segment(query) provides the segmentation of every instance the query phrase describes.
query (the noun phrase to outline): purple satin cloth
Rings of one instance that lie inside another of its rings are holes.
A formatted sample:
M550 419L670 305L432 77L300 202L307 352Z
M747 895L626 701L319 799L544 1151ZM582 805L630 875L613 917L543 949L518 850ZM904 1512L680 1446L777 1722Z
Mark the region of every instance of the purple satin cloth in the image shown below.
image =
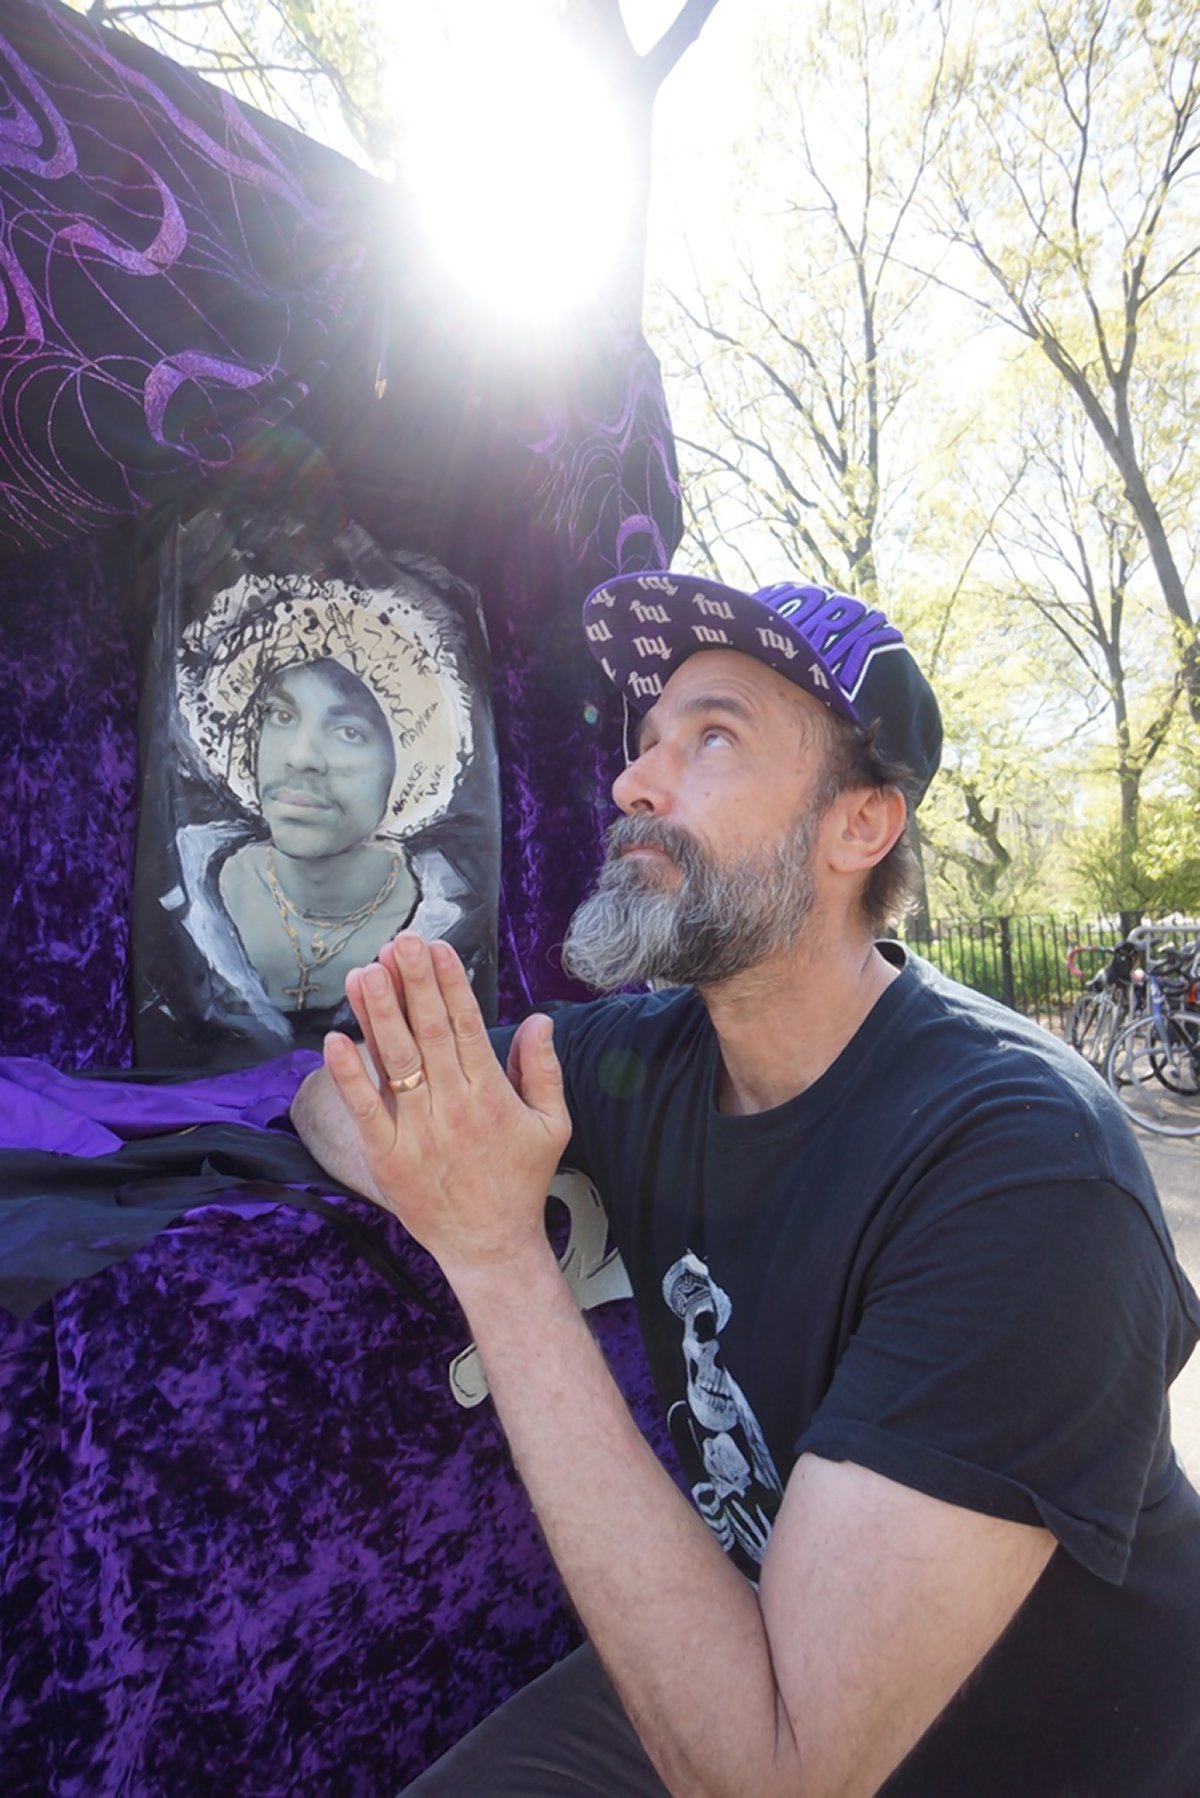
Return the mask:
M286 1120L292 1099L302 1079L321 1063L313 1051L298 1050L257 1067L174 1083L140 1083L135 1079L78 1080L40 1060L15 1057L0 1058L0 1148L28 1148L81 1156L109 1154L126 1141L185 1129L200 1123L230 1121L265 1128Z

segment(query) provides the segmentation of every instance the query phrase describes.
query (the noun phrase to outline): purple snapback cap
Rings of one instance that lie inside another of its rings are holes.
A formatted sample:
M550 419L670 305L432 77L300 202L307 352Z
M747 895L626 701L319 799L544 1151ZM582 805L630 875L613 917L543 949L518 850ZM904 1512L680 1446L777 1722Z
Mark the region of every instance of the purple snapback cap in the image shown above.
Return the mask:
M583 605L583 625L589 649L611 681L639 714L653 706L674 670L689 656L707 649L733 649L766 664L841 717L866 729L876 728L879 755L910 769L909 798L916 806L940 765L942 726L937 700L895 625L878 609L825 586L779 583L751 594L705 579L663 570L617 577L594 589Z

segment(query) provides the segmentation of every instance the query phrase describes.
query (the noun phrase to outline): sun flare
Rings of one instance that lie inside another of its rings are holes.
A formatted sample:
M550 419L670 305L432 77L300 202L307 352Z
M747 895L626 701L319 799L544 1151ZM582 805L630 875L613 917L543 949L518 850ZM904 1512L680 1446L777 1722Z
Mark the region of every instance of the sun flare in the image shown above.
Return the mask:
M632 197L632 162L623 118L603 83L549 25L515 40L497 33L475 43L469 62L460 50L432 70L422 92L408 175L435 248L450 273L489 311L524 321L551 321L585 305L613 264Z

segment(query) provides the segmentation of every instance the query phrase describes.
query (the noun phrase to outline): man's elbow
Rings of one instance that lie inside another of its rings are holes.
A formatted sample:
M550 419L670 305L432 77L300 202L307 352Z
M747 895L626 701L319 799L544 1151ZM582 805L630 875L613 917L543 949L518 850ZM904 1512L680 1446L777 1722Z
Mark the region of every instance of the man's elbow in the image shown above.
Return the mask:
M348 1174L347 1157L354 1147L352 1126L340 1095L327 1069L323 1065L310 1073L301 1084L293 1099L290 1110L291 1121L305 1147L326 1172L340 1180ZM354 1156L356 1162L362 1157Z
M360 1141L349 1113L328 1070L323 1065L308 1075L297 1090L290 1109L291 1120L301 1140L312 1156L337 1183L388 1208L367 1169ZM378 1086L378 1076L369 1056L360 1044L360 1050L367 1072Z
M305 1077L294 1096L290 1108L291 1121L302 1142L319 1161L320 1157L317 1145L320 1125L319 1120L325 1105L330 1098L336 1102L337 1096L326 1068L321 1065Z

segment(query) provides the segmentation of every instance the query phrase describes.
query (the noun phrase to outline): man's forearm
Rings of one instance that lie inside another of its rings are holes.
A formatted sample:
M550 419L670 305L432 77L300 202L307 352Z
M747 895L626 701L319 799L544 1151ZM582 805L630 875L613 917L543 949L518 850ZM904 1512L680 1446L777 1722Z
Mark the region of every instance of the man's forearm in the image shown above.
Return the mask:
M451 1277L470 1324L509 1444L568 1591L648 1752L669 1788L690 1794L786 1791L794 1798L800 1787L793 1741L779 1702L758 1598L666 1473L637 1428L548 1249L514 1267L480 1276Z
M480 1277L446 1270L463 1305L509 1444L566 1586L640 1736L668 1785L689 1793L745 1792L750 1749L741 1732L769 1745L776 1740L776 1697L762 1615L755 1595L661 1466L630 1415L546 1242L521 1266ZM291 1106L293 1122L310 1152L338 1181L376 1198L352 1118L324 1068L307 1077ZM769 1772L753 1786L765 1796L771 1789ZM734 1740L728 1721L735 1711L740 1723ZM795 1776L782 1787L795 1794Z
M480 1277L451 1272L516 1462L568 1590L635 1726L668 1786L691 1793L746 1791L748 1743L729 1740L729 1717L756 1718L759 1742L775 1742L776 1697L762 1616L756 1596L658 1462L630 1415L547 1244L524 1267ZM376 1197L352 1119L324 1068L307 1077L292 1106L293 1123L312 1154L338 1181ZM724 1702L716 1707L710 1695L719 1688ZM769 1774L754 1790L769 1793Z

